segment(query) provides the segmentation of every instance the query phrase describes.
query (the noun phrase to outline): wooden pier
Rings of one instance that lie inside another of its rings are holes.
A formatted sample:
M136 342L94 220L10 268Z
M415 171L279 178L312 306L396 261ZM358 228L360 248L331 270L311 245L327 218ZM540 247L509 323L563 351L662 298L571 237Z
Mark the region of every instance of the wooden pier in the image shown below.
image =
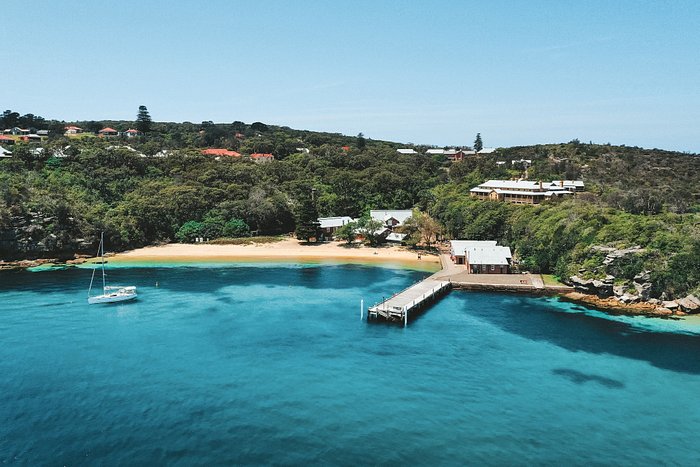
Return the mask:
M373 306L368 309L368 320L376 320L380 319L392 322L402 322L405 326L408 322L409 314L423 307L439 298L450 290L452 285L450 281L441 281L433 279L431 275L431 277L415 284L385 300Z

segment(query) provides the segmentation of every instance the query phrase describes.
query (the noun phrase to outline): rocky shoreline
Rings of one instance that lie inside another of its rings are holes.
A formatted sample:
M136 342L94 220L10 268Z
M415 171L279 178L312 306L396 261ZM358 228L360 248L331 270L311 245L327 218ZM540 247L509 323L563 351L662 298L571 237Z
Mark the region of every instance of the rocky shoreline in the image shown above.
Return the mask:
M11 261L0 260L0 271L23 270L36 267L49 265L57 267L65 267L85 263L93 256L89 255L83 255L77 254L68 259L60 258L46 258L30 259Z
M678 317L690 314L685 312L679 307L672 310L645 302L627 303L623 303L612 297L602 298L592 294L577 292L570 292L561 295L562 299L576 303L589 306L611 314L617 314L658 317Z
M618 313L657 316L680 316L691 314L700 313L700 299L691 294L681 298L672 299L664 292L657 298L651 298L653 286L650 271L644 270L630 278L616 277L610 273L616 270L610 267L627 257L631 257L644 253L644 249L638 246L622 249L604 246L595 246L591 249L606 254L601 265L591 270L583 268L578 271L578 275L571 276L565 282L574 287L575 292L563 295L565 299L590 305L614 313Z

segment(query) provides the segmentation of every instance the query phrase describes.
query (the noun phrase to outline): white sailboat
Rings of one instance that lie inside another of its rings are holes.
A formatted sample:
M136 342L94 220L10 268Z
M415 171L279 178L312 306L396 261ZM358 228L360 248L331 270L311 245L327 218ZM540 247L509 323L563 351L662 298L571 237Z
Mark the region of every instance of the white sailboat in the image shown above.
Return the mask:
M103 294L94 296L91 295L91 292L97 268L93 269L92 276L88 293L88 304L109 303L120 302L135 299L137 296L135 286L106 286L106 279L104 253L104 234L101 232L101 238L98 250L98 255L101 259L102 278L103 288Z

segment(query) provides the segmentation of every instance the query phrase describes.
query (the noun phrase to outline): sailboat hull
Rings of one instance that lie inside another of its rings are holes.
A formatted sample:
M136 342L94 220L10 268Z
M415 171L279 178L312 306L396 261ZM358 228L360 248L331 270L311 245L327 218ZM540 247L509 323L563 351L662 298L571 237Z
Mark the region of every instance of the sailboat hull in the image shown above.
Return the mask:
M97 296L89 297L88 300L88 304L113 303L118 302L122 302L132 300L137 298L136 292L132 292L124 293L115 292L115 293L106 294Z

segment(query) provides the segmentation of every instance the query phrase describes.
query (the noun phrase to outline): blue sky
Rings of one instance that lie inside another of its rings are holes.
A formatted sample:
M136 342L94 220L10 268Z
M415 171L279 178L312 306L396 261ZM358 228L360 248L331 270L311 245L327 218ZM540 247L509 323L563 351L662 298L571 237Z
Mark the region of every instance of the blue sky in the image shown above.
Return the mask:
M366 135L371 138L440 145L469 145L479 131L488 147L578 140L700 152L700 2L690 1L373 1L94 1L88 2L49 1L9 2L3 6L0 55L3 65L0 108L68 120L103 119L134 119L139 105L147 105L153 118L160 121L260 121L296 128Z

